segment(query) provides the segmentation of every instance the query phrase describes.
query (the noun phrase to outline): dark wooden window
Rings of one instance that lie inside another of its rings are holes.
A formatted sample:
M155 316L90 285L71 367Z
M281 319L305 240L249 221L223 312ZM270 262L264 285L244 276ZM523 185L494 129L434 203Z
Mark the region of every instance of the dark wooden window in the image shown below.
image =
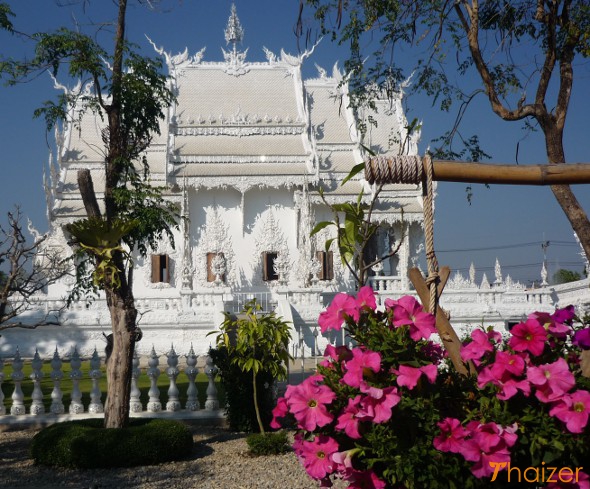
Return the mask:
M168 255L164 254L158 255L151 255L152 264L152 270L151 279L152 283L161 283L159 282L170 283L170 276L169 259Z
M321 268L318 278L321 280L334 280L333 255L333 251L316 251L316 257L320 264Z
M207 253L206 258L207 256L207 282L214 282L216 277L214 272L212 270L212 263L215 256L220 255L223 259L224 255L224 254L220 252L221 253L216 253L210 252L212 253ZM226 283L225 282L226 278L225 272L221 277L222 282Z
M278 275L275 271L274 266L276 258L277 260L278 253L274 252L262 252L263 276L263 281L269 281L278 280Z

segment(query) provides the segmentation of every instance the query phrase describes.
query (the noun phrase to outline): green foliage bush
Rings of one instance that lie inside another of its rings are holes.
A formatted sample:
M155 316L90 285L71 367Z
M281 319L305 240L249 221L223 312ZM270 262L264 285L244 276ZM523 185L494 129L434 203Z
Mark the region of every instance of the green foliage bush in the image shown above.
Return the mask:
M289 452L291 448L289 444L286 431L278 431L280 432L260 433L253 433L246 438L250 453L257 456L276 455Z
M157 419L147 419L131 420L128 428L120 429L104 429L102 419L92 419L58 423L47 427L34 436L30 449L31 458L38 464L53 466L80 468L98 468L127 467L156 464L183 458L189 454L193 445L192 434L186 425L177 421Z
M231 362L227 348L221 347L216 349L210 349L209 354L219 369L219 374L226 398L225 409L228 425L231 430L249 433L259 431L253 399L252 372L243 372L238 365ZM275 381L269 372L259 372L257 376L257 387L258 401L263 425L268 429L272 416L272 410L275 405L274 387Z

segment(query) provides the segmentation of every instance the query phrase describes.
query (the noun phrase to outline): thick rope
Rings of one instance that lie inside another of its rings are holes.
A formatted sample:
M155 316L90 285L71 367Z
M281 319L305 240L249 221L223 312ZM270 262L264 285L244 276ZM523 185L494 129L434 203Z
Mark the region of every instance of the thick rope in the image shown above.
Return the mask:
M381 156L372 158L365 164L365 179L372 185L374 182L385 183L418 184L422 182L424 173L422 159L417 155L402 155L393 157L385 157Z
M430 156L426 155L423 160L423 167L426 173L426 184L423 188L424 208L424 220L425 240L428 274L426 281L430 291L429 312L435 315L438 301L437 287L439 282L439 267L434 248L434 207L433 164Z
M365 179L371 184L375 182L384 183L418 184L424 182L423 188L424 210L424 224L428 273L426 280L430 293L429 312L436 314L438 299L437 288L439 281L439 267L434 248L434 201L433 178L433 163L431 157L427 155L422 159L417 155L400 155L393 157L386 157L380 156L372 158L365 164Z

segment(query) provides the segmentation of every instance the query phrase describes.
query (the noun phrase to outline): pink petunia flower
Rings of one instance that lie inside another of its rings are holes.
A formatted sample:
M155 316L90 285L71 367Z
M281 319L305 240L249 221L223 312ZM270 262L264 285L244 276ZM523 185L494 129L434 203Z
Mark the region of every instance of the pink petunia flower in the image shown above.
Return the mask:
M354 348L352 351L353 358L344 363L344 368L346 372L341 381L346 384L352 387L359 388L363 379L363 375L367 372L372 371L376 373L380 371L381 367L381 357L379 353L368 350L364 350L360 348Z
M344 346L339 346L335 347L329 344L325 347L324 355L324 359L320 363L321 366L326 367L330 367L334 363L340 363L344 361L347 361L352 358L352 352L348 347Z
M494 362L491 366L492 373L499 378L507 372L513 375L519 376L523 374L525 367L525 360L520 356L501 351L497 351Z
M393 323L394 327L409 326L410 337L415 341L423 339L427 339L436 331L435 322L436 324L435 316L425 311L420 303L414 298L410 296L404 296L397 300L386 300L384 305L393 311Z
M406 386L410 391L416 386L420 377L422 373L419 368L412 367L404 365L400 365L398 370L392 370L397 376L396 383L401 387Z
M589 327L576 331L571 342L575 345L584 350L590 350L590 327Z
M313 441L303 441L301 449L301 457L305 469L310 476L317 480L322 479L333 472L335 468L335 464L332 459L332 455L339 451L338 443L333 438L323 435L315 437Z
M552 315L553 319L557 322L565 324L571 324L571 323L575 317L575 309L573 305L570 305L560 309L556 309L556 310Z
M364 471L352 470L345 471L344 478L349 484L347 489L386 489L386 483L377 477L377 476L372 470Z
M327 425L333 420L333 416L325 406L329 404L336 398L336 394L327 386L317 384L317 377L322 377L317 375L308 378L300 384L292 388L286 395L287 403L291 412L295 417L300 427L308 431L313 431L317 427L321 427Z
M527 378L531 384L537 388L535 395L541 401L546 403L557 400L575 386L575 377L571 372L565 359L561 358L550 364L543 364L537 367L531 365L527 371Z
M362 286L359 291L356 298L356 304L359 310L361 310L366 307L374 311L377 306L376 302L376 298L372 288L369 286Z
M471 421L464 428L456 418L447 418L438 424L442 433L432 442L438 450L461 454L467 461L474 462L470 471L478 478L489 476L494 471L489 462L510 462L510 455L509 448L515 444L517 440L516 432L518 427L516 424L508 427L503 427L493 422L482 424L477 421Z
M443 421L437 423L438 427L440 428L441 434L434 438L433 443L434 447L438 450L444 452L460 453L463 448L464 441L469 432L463 427L458 419L446 417Z
M358 447L351 449L340 452L337 452L332 455L332 459L336 464L336 470L339 472L345 472L346 470L353 469L352 459L359 451Z
M362 437L359 431L359 424L361 420L359 414L359 408L361 397L362 396L358 395L353 399L348 399L348 405L343 409L342 413L338 418L338 422L335 427L337 430L344 431L351 439L359 439Z
M557 320L556 317L561 318L566 318L567 316L560 314L551 314L543 312L534 312L528 316L529 319L533 319L540 323L554 338L565 339L571 332L571 327L563 322Z
M530 394L530 383L526 380L520 380L512 376L512 375L508 370L504 370L500 375L496 375L491 366L483 369L478 375L478 387L483 388L489 384L499 387L499 391L496 395L499 400L506 400L516 395L518 391L522 391L524 395L528 397Z
M509 341L509 346L515 351L528 351L534 355L539 355L543 352L547 338L547 332L543 326L539 322L534 319L528 319L524 323L520 323L514 326L511 330L512 336Z
M590 392L583 390L577 390L570 394L564 395L554 407L550 411L550 415L556 417L565 423L568 430L572 433L582 433L587 425L590 412Z
M329 330L339 331L342 327L342 325L349 317L356 321L359 319L359 313L357 304L354 298L343 293L338 293L328 307L327 310L320 313L318 321L322 334Z
M373 396L365 396L361 401L358 416L362 418L366 418L377 424L388 422L392 415L392 408L400 402L401 398L396 387L388 387L383 389L381 394L379 397Z
M461 346L460 353L461 357L464 361L475 360L479 360L487 352L493 351L493 345L490 343L488 334L480 329L475 329L471 334L472 341L465 345Z
M277 403L275 407L272 411L273 418L269 426L274 429L280 429L281 425L278 420L285 417L288 413L288 407L286 399L284 397L280 397L277 401Z
M428 379L430 383L434 383L438 372L435 365L429 364L431 365L422 366L417 368L404 365L400 365L399 369L392 369L392 373L397 375L396 383L401 387L404 386L411 390L416 386L421 375L424 374Z

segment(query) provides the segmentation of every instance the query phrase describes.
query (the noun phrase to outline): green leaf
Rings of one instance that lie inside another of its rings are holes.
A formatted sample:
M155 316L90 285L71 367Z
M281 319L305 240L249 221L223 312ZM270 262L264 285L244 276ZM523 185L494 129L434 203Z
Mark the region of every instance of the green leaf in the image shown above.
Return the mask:
M358 174L362 171L364 171L365 165L364 161L361 163L357 164L353 167L349 173L343 180L340 186L344 186L347 182Z
M310 236L312 236L316 234L320 231L328 226L332 225L336 225L333 222L329 221L322 221L318 223L314 226L314 227L310 234Z

